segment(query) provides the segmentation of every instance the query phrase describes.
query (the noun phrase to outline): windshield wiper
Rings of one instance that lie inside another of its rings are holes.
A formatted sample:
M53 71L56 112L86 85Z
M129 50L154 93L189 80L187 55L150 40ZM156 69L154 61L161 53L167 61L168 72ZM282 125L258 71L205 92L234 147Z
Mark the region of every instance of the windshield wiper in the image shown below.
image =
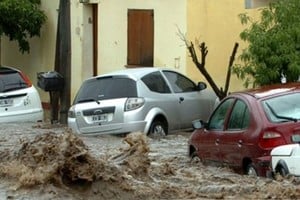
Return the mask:
M2 90L1 92L7 92L17 90L23 89L28 87L24 86L21 86L19 87L14 87Z
M275 117L279 119L283 119L296 122L298 121L298 119L290 117L278 115L271 106L267 103L265 103Z

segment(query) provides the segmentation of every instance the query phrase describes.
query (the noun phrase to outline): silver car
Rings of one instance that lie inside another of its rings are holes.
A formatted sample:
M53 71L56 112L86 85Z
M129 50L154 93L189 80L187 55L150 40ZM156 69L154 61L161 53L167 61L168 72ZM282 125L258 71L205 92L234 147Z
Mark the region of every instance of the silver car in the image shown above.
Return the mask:
M185 129L192 129L192 121L199 118L204 119L208 118L214 107L217 98L213 91L206 89L206 84L200 81L197 85L187 77L173 70L150 67L134 68L90 78L84 81L78 92L68 113L68 126L74 131L80 134L92 135L95 134L111 134L126 133L140 131L150 135L156 135L163 136L173 131Z

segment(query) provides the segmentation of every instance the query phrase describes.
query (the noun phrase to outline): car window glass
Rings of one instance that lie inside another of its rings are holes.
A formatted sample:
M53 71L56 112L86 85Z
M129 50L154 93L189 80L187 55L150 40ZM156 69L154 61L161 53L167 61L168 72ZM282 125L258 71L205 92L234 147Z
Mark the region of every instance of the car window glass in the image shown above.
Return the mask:
M14 72L10 73L6 73L0 74L0 92L4 92L14 90L20 89L28 87L26 83L18 72Z
M196 91L196 87L195 83L186 77L178 73L169 71L164 71L163 73L167 78L171 85L171 86L175 93L187 92Z
M145 76L141 79L150 90L154 92L163 93L170 93L170 90L165 80L162 76L160 72L154 72Z
M110 99L128 97L136 97L137 95L136 82L133 80L129 78L121 77L106 77L102 78L97 78L86 81L83 83L75 99L75 103L93 100L99 100Z
M292 94L284 95L275 97L270 99L268 99L262 102L265 112L269 120L273 122L279 122L290 121L294 119L300 120L300 100L299 102L300 97L300 93L294 93Z
M237 101L234 106L231 114L228 126L229 131L230 130L241 130L247 128L249 124L250 117L248 108L246 104L241 100L237 100Z
M233 98L229 98L220 104L216 109L210 119L208 127L209 130L223 130L224 126L225 119L227 112L230 108L234 100Z

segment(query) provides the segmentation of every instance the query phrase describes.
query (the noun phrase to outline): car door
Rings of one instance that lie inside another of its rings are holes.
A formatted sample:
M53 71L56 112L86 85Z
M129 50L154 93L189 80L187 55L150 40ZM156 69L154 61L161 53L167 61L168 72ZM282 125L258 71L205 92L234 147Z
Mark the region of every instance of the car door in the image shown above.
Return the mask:
M173 71L169 71L165 70L163 73L167 79L172 89L174 96L175 100L177 101L179 112L178 120L180 120L180 128L183 129L188 128L192 128L192 121L196 119L200 119L207 120L210 113L213 107L214 102L211 99L209 94L207 94L205 90L201 91L198 90L196 84L188 78L178 73Z
M219 141L220 152L219 155L222 162L227 165L232 166L241 166L243 157L243 152L246 151L246 144L244 144L244 138L250 123L250 114L249 109L246 103L242 99L237 99L234 104L232 109L230 112L228 120L225 126L224 134L220 136Z
M220 138L223 136L227 117L230 110L235 99L231 98L227 98L229 99L224 100L216 109L212 115L208 123L206 128L203 131L201 136L198 140L199 145L197 147L199 152L198 152L200 156L202 159L211 161L220 162Z
M168 123L168 127L169 131L176 130L180 129L180 120L177 118L180 116L179 109L179 103L175 97L174 99L174 95L169 87L165 78L163 77L161 72L157 71L146 75L140 79L143 81L143 82L152 93L148 93L143 95L147 102L148 109L150 110L156 108L158 108L167 119Z

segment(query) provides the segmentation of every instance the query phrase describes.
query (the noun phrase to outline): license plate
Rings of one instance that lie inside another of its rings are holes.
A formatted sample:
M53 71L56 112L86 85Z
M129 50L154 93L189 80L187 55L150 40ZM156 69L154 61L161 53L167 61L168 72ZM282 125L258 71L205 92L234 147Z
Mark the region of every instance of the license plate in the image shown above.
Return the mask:
M8 106L12 106L13 104L13 99L0 99L0 106L3 107Z
M96 115L92 116L92 121L95 122L104 122L108 121L108 115L107 114L103 114L101 115Z

